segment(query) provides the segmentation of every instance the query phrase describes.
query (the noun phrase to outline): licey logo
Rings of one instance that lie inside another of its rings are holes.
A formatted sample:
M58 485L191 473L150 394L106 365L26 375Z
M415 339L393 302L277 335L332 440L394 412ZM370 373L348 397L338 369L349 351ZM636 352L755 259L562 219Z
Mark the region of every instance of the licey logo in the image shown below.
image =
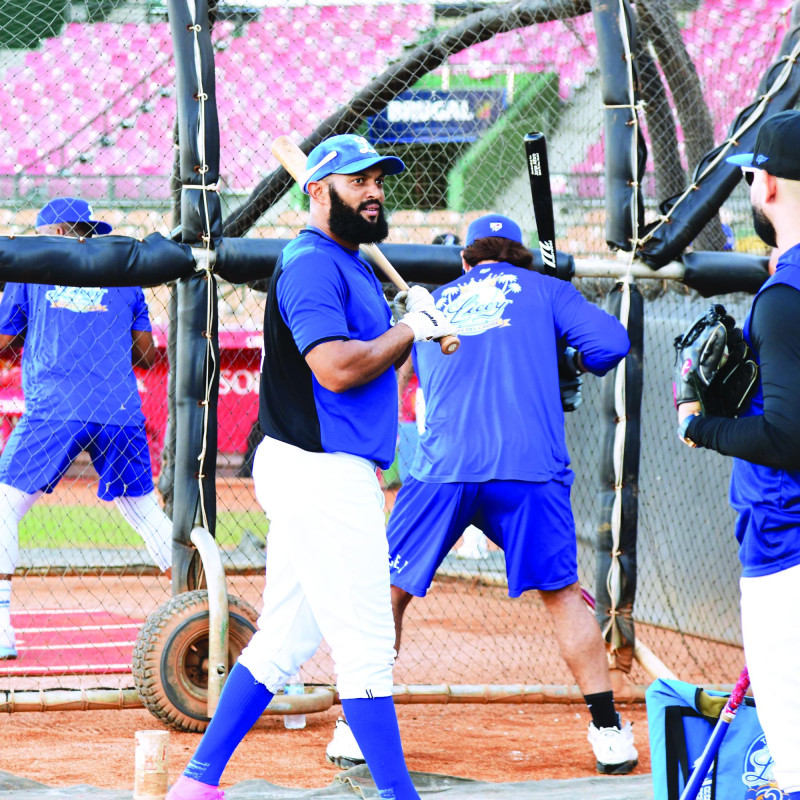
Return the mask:
M763 732L752 742L745 755L742 771L742 781L747 788L744 800L780 800L785 796L777 786L773 776L773 760L768 748Z
M106 311L107 307L103 302L104 296L109 292L107 288L72 287L68 286L56 286L46 292L46 298L50 303L50 307L79 313L100 312Z
M496 233L497 232L501 230L503 226L502 222L494 221L496 222L491 222L489 226L492 231Z
M516 275L505 273L493 273L490 268L476 268L470 275L477 272L479 276L477 280L471 277L468 282L446 288L437 302L437 308L442 311L457 328L460 335L479 335L491 329L507 327L511 322L503 316L505 309L514 301L509 297L522 291Z

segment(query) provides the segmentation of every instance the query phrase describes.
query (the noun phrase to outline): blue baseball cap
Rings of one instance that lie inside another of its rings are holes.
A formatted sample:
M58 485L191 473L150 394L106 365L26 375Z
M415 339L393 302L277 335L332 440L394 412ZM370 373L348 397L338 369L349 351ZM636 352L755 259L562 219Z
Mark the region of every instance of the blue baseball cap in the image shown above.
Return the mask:
M800 153L798 153L798 141L800 141L800 111L788 110L777 114L765 120L760 127L756 139L754 152L726 157L726 161L740 167L764 170L775 177L793 180L800 180Z
M376 165L381 165L386 175L398 174L405 169L404 161L394 156L381 156L364 137L351 134L343 134L328 138L315 147L307 157L306 170L302 187L304 193L308 194L308 182L317 181L331 174L355 174Z
M35 227L65 223L84 223L92 225L94 233L101 235L110 233L112 229L111 224L93 219L93 211L89 203L82 199L69 197L60 197L52 200L43 207L39 212L36 219Z
M466 236L466 247L470 246L478 239L490 237L505 238L522 244L522 234L519 225L509 218L498 214L488 214L475 220L469 225Z

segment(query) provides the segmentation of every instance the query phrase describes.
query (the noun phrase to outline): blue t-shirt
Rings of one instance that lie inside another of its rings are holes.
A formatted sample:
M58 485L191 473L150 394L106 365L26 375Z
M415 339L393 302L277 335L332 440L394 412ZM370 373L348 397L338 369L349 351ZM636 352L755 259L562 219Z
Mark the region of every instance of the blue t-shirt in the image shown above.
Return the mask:
M557 340L563 337L580 352L587 369L601 376L616 365L629 350L629 340L623 325L611 315L587 301L572 285L564 281L505 263L478 265L468 273L434 292L438 307L457 326L462 345L455 355L443 356L438 347L414 346L413 359L425 402L425 429L420 439L411 473L418 480L430 482L479 482L491 480L572 481L559 388Z
M756 577L775 573L800 563L800 471L773 468L750 462L740 458L734 458L729 497L731 505L738 513L736 531L743 577ZM761 293L775 284L786 284L800 291L800 244L783 253L777 263L775 272L760 288L753 305ZM747 411L740 416L757 416L763 414L764 398L759 376L758 388ZM752 348L750 335L751 308L742 327L745 338ZM799 364L782 365L784 369L799 369Z
M143 424L144 418L132 363L132 330L149 331L151 327L144 295L139 287L87 288L33 284L7 283L0 304L0 334L25 335L22 363L22 380L27 416L41 419L72 420L118 425Z
M265 314L264 345L259 419L264 434L313 452L343 452L369 459L387 469L394 459L398 420L397 382L394 369L390 368L369 383L338 393L333 392L320 385L305 361L305 355L318 344L334 340L372 340L385 333L391 327L391 310L383 294L382 286L369 265L360 259L357 251L347 250L315 228L307 228L284 248L275 272Z

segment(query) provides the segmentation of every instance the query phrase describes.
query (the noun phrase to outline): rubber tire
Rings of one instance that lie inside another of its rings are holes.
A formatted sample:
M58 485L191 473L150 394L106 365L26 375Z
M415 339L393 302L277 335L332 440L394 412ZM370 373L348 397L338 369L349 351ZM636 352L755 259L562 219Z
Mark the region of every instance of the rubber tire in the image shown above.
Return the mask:
M144 705L155 717L176 730L187 732L203 732L207 726L208 675L207 671L209 622L208 593L203 589L178 594L150 615L139 632L134 649L132 668L135 686ZM228 663L230 669L256 630L258 615L250 605L237 597L229 596L229 636Z

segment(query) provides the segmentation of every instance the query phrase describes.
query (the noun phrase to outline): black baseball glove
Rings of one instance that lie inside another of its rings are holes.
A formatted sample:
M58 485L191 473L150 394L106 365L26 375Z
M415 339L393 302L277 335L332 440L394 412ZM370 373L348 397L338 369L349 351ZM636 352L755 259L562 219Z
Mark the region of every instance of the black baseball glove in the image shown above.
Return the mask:
M564 346L560 351L558 364L559 384L562 406L565 413L574 411L582 404L582 397L581 393L583 373L578 364L578 352L574 347Z
M698 317L686 331L675 339L676 361L673 388L676 406L686 402L699 401L703 412L718 416L737 417L746 406L756 389L758 368L740 329L736 327L734 319L721 304L712 304L705 313Z

